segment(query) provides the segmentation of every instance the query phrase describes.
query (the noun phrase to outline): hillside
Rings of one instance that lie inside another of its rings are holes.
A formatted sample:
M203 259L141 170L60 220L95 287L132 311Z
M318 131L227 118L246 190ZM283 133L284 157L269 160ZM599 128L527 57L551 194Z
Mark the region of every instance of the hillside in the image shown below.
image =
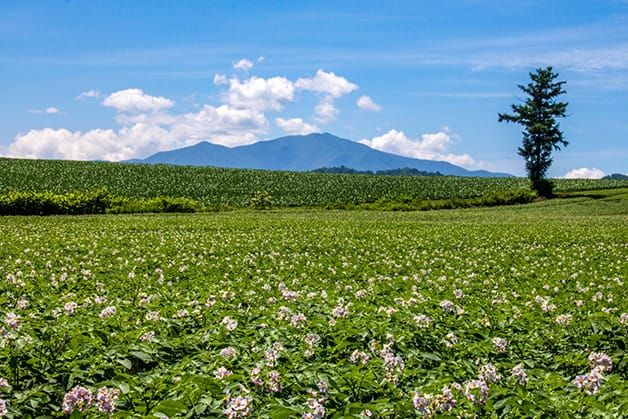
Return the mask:
M373 202L380 199L396 200L400 198L423 199L441 199L478 197L493 192L527 190L529 186L526 178L485 178L434 176L389 176L328 174L198 167L120 163L10 159L0 158L0 194L10 191L46 191L58 193L104 188L113 194L133 198L148 198L162 196L185 197L197 200L207 205L247 206L256 191L268 191L276 205L285 206L320 205ZM556 192L562 192L604 188L627 187L628 182L623 180L576 180L558 179L556 183Z
M379 151L354 141L343 139L328 133L289 136L267 141L261 141L253 144L230 148L207 142L201 142L193 146L157 153L143 160L132 160L139 163L164 163L178 165L209 166L231 168L302 171L309 171L320 168L345 166L360 171L376 171L409 168L429 172L438 172L446 175L488 177L506 177L511 175L503 173L495 173L482 170L471 171L444 161L438 161L415 159Z

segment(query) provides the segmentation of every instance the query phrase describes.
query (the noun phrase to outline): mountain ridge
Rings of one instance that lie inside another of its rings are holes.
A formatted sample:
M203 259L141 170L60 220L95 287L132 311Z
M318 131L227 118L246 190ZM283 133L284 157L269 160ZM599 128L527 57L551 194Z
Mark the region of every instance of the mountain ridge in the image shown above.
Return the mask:
M136 159L128 161L133 163L166 164L197 166L206 166L253 169L300 171L309 171L322 168L343 166L358 170L368 170L373 171L409 168L430 172L439 172L445 175L489 177L507 177L511 174L490 172L483 170L468 170L450 163L442 161L415 159L377 150L360 143L335 136L329 133L314 133L316 134L285 136L279 138L231 148L206 141L202 141L193 145L172 150L158 152L144 159Z

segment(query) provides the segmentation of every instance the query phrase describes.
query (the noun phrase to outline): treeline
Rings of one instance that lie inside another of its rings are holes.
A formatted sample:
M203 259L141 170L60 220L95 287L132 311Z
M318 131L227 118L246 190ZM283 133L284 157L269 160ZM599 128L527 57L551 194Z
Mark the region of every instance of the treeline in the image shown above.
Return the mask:
M16 191L0 195L0 215L76 215L99 214L148 213L177 213L234 210L239 207L227 206L208 206L192 199L181 197L165 197L134 199L111 195L105 190L97 190L62 194L46 192ZM534 192L526 190L487 193L478 198L419 199L408 196L400 196L394 199L380 199L374 202L357 204L347 203L331 203L321 207L329 209L357 209L395 211L416 211L521 204L533 202L537 197ZM264 191L257 191L250 199L248 207L259 210L267 210L275 208L271 195Z
M114 213L137 213L194 212L202 209L201 204L194 200L181 197L163 197L140 199L134 199L110 195L106 190L97 190L60 194L48 192L14 191L0 195L0 215L76 215Z
M623 174L619 173L615 173L613 174L604 176L602 179L613 180L628 180L628 175Z
M425 171L407 167L398 169L392 169L375 171L367 170L358 170L347 167L343 165L344 166L332 167L324 167L310 171L314 173L339 174L360 174L382 176L444 176L442 173Z

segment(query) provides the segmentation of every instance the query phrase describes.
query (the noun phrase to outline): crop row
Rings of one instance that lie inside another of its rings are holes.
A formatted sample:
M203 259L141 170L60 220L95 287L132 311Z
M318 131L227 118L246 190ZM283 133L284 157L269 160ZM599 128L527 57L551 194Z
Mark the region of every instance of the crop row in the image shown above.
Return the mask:
M259 191L266 191L272 198L274 204L281 206L315 206L341 204L358 204L386 200L411 199L415 200L476 198L488 194L497 192L529 190L529 182L523 178L496 178L380 176L308 173L252 170L113 163L0 159L0 194L10 191L26 191L49 192L60 194L78 191L106 189L114 195L140 199L164 196L190 198L207 205L248 206L252 197ZM556 179L556 192L562 192L606 188L625 187L628 182L619 180L574 180Z

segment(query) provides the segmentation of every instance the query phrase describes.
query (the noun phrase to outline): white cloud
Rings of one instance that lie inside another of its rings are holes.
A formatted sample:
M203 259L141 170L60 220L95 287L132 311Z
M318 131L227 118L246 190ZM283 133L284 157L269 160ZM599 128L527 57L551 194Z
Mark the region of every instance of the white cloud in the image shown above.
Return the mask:
M233 68L238 70L247 71L251 69L254 65L252 62L247 59L242 59L233 65Z
M296 88L300 90L311 91L323 95L319 103L315 109L315 119L321 123L327 123L335 120L340 111L334 106L334 100L357 89L359 85L349 82L347 79L332 72L326 72L321 69L319 69L313 78L299 78L294 84Z
M287 134L305 135L315 132L320 132L320 129L315 125L309 124L305 122L302 118L293 118L289 119L277 118L275 120L277 126L284 130Z
M330 96L324 96L315 108L315 113L314 117L318 122L323 123L327 123L331 122L336 119L340 112L334 105L334 99Z
M362 109L367 110L374 111L376 112L381 110L382 108L381 106L373 101L372 98L366 95L364 95L359 98L358 99L356 103L359 108Z
M223 74L215 74L213 79L213 83L216 85L224 85L228 84L228 82L227 77Z
M75 98L78 100L80 100L90 98L96 98L100 97L100 92L97 90L89 90L81 93Z
M603 177L607 174L601 170L596 168L578 168L570 171L565 174L562 178L571 179L598 179Z
M136 157L144 157L159 151L195 144L201 140L208 139L215 143L230 146L253 143L257 136L268 131L268 122L262 113L248 109L236 109L226 105L215 107L206 105L198 112L175 115L163 113L155 113L132 115L117 119L122 125L118 130L106 129L93 129L85 132L46 128L38 130L32 130L24 134L19 134L6 150L6 155L10 157L65 159L80 160L124 160Z
M132 88L115 92L104 99L103 104L104 106L113 107L119 112L129 112L134 113L151 112L174 107L175 102L164 97L152 96L144 93L141 89Z
M11 144L3 149L2 154L12 157L72 159L83 160L122 160L145 157L159 151L187 146L205 140L228 146L234 146L252 143L268 133L270 124L265 113L280 111L289 103L294 101L297 90L314 92L320 96L320 102L315 110L317 121L327 122L336 118L339 112L334 103L335 99L356 89L356 85L339 76L319 70L313 79L299 79L301 87L297 88L296 83L284 77L263 78L254 76L244 79L237 77L228 78L222 74L214 75L214 83L222 86L220 96L221 103L216 105L198 104L199 110L186 113L174 113L171 108L175 105L174 101L165 97L151 95L138 88L131 88L114 92L102 99L102 105L116 109L115 121L120 125L113 129L92 129L85 131L47 128L31 130L17 135ZM275 118L275 124L286 132L304 134L320 131L319 127L300 118ZM99 91L91 90L80 94L77 99L100 97ZM47 110L37 110L38 113L59 111L52 107Z
M449 151L450 146L455 142L455 136L450 133L448 129L445 128L437 133L423 134L419 139L412 139L407 137L404 132L393 129L381 136L375 137L371 140L365 139L358 141L361 143L378 150L413 158L432 160L446 161L450 163L468 168L475 167L477 163L469 154L454 154Z
M54 107L48 107L44 109L37 109L29 110L30 113L41 114L43 113L48 114L56 114L60 112L60 111L58 108Z
M337 75L332 72L326 72L319 68L314 78L299 78L295 84L298 89L312 91L328 95L334 98L338 98L355 90L358 89L358 85L350 82L345 78Z
M229 80L229 90L223 96L223 100L230 105L236 108L251 108L260 111L271 109L277 111L281 110L286 102L290 102L294 100L294 86L292 82L286 78L282 77L274 77L267 79L254 76L241 82L238 78L233 78Z
M262 63L265 59L265 57L264 56L260 56L257 58L257 62L260 63Z

